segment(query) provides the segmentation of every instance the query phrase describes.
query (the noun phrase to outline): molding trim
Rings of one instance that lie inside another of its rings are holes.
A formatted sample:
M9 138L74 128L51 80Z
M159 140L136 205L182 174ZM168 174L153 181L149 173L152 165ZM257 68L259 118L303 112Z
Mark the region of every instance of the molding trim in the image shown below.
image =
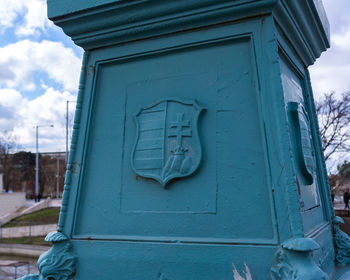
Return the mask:
M52 242L53 246L50 250L42 254L39 258L37 264L39 274L30 274L22 277L17 280L30 280L51 279L55 279L66 280L73 279L74 275L76 271L76 258L71 254L71 250L72 246L70 240L66 236L59 232L51 232L46 236L45 241Z
M271 268L270 275L272 280L292 280L296 279L311 280L328 280L329 276L318 267L314 261L312 257L311 252L320 248L318 244L314 240L307 238L299 237L301 238L294 238L290 239L283 243L280 249L275 253L275 257L276 265Z
M101 4L96 6L96 2L81 4L80 8L61 4L62 0L49 0L48 5L49 18L57 25L63 28L64 32L78 45L87 50L158 36L225 23L240 21L254 17L263 17L272 14L284 32L293 43L295 48L307 66L313 63L320 54L329 47L329 25L322 5L320 0L291 1L283 0L204 0L200 1L192 0L163 1L153 0L115 1L111 3L103 4L107 1L100 1Z
M255 16L262 16L272 12L272 7L276 0L238 0L234 1L226 0L185 0L169 1L153 0L115 1L112 3L65 14L55 14L58 5L55 0L51 0L48 4L49 18L57 25L61 27L68 36L70 36L75 43L87 50L158 36L165 35L170 33L179 32L211 25L229 22Z
M85 87L87 67L87 63L89 56L89 52L85 52L83 56L79 85L78 93L77 97L75 114L71 141L69 157L68 159L66 175L64 185L64 189L58 225L58 231L64 232L64 227L66 219L68 208L68 204L70 195L72 176L74 166L73 165L75 156L77 149L78 136L82 111L82 106Z
M295 51L301 59L303 63L306 67L314 63L316 59L320 56L323 51L330 47L330 43L329 24L322 6L320 5L316 6L315 2L312 0L297 1L279 0L273 12L276 24L279 28L280 31L293 47ZM318 11L323 11L323 13L319 13Z

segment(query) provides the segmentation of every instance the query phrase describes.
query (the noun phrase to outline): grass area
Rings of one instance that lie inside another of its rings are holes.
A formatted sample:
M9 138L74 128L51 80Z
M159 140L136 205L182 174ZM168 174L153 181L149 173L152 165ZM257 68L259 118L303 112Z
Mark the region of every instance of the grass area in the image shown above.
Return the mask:
M60 208L46 208L29 214L23 215L12 220L8 223L3 225L2 228L9 227L28 226L29 224L36 225L49 224L53 224L58 223L59 214Z
M44 240L45 236L41 236L39 237L35 237L27 238L29 237L12 238L8 238L0 239L0 244L23 244L38 245L51 246L51 243L49 242L45 242Z

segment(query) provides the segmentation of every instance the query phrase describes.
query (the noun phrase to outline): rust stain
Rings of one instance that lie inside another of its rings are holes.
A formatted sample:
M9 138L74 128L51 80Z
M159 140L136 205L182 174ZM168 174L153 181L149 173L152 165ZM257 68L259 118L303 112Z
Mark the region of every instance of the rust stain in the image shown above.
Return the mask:
M90 67L93 74L95 73L95 66L93 65L89 65L89 69Z
M92 242L92 238L93 237L89 236L87 238L88 243L91 244Z

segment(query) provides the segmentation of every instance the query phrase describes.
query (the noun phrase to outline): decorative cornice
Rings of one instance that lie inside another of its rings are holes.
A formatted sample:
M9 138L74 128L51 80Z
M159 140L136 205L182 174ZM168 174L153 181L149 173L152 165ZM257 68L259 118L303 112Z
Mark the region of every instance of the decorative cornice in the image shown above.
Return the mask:
M286 0L280 0L276 5L273 13L277 25L279 29L284 36L290 43L292 45L306 67L314 63L316 59L320 56L322 52L329 48L330 44L329 24L324 11L321 0L292 0L294 1Z
M48 17L50 18L54 17L58 17L84 10L90 9L95 7L97 6L104 5L116 2L132 2L129 0L130 1L116 0L87 0L81 1L73 0L75 1L69 0L58 0L60 1L52 0L47 0L48 8L49 6L48 13ZM145 0L140 0L137 2L141 2Z
M74 275L76 271L76 262L75 258L71 253L71 248L72 246L69 240L66 236L59 232L51 232L46 236L45 241L53 243L53 247L48 251L42 254L39 258L37 264L39 274L30 274L22 277L17 280L32 280L49 279L66 280L73 279Z
M64 15L61 9L59 13L54 12L58 5L57 1L62 2L61 0L52 0L48 2L49 18L57 25L63 28L64 32L78 45L87 50L123 43L134 40L138 40L187 30L236 20L240 20L247 17L260 16L271 12L276 0L200 0L181 0L171 1L153 0L115 1L111 3L90 8L84 4L81 10ZM67 5L67 12L71 11L70 5Z
M295 238L285 241L275 255L276 265L271 268L271 272L270 274L272 280L293 280L297 279L310 280L327 280L329 279L328 275L319 268L314 261L311 255L311 252L320 248L318 244L313 240L309 238Z
M158 36L219 24L243 20L247 18L260 17L273 14L276 21L279 26L293 44L306 66L313 63L329 45L329 25L323 9L321 0L214 0L186 0L168 1L154 0L114 1L110 0L88 1L78 4L70 0L48 0L48 16L57 25L63 28L64 32L78 45L87 50Z

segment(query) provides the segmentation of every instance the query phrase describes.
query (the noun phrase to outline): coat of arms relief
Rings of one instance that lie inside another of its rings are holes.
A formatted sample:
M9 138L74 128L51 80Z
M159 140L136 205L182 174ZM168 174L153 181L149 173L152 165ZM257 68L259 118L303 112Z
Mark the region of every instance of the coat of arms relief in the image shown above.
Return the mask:
M186 101L174 98L172 99L165 99L142 108L138 112L135 117L137 128L137 133L136 140L132 154L132 166L135 172L140 176L157 180L164 188L168 182L173 179L190 175L198 168L201 158L201 147L197 125L199 116L203 109L198 105L196 101Z

